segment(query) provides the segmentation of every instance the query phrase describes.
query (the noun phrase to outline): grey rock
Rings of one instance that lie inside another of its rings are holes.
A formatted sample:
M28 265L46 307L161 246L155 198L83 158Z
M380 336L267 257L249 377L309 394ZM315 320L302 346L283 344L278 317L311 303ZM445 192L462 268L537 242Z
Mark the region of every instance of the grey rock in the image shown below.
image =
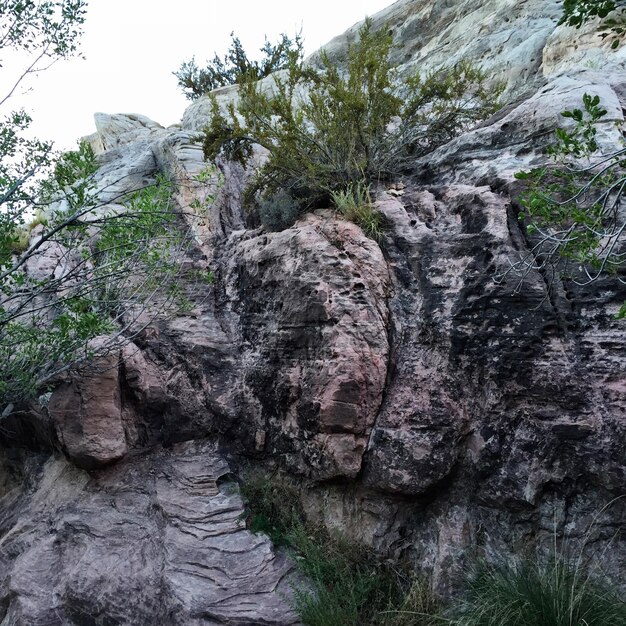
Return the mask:
M158 624L179 625L294 625L298 622L290 607L292 566L284 556L275 554L267 537L248 533L242 520L243 506L235 484L229 481L229 468L209 443L196 442L136 455L112 468L88 475L59 457L41 458L26 479L30 487L23 485L8 492L0 502L3 536L0 551L2 574L0 578L0 618L3 624L56 624L66 626L102 622L137 626Z

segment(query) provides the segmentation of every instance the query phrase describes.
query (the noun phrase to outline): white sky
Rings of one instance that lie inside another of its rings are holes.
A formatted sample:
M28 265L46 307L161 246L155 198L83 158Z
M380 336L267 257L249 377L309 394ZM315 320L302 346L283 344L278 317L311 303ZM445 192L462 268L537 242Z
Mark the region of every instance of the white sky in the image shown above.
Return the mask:
M179 121L188 102L179 90L172 72L194 55L201 65L216 52L222 56L228 48L232 31L239 36L250 57L254 58L266 35L274 42L282 31L291 36L302 27L307 55L366 16L372 15L391 4L393 0L317 0L302 2L295 0L90 0L81 48L85 59L63 61L28 81L29 93L12 99L11 110L23 106L32 114L34 134L42 139L54 140L56 148L73 149L79 137L94 132L93 113L99 111L109 113L141 113L165 126ZM15 69L5 54L3 73Z

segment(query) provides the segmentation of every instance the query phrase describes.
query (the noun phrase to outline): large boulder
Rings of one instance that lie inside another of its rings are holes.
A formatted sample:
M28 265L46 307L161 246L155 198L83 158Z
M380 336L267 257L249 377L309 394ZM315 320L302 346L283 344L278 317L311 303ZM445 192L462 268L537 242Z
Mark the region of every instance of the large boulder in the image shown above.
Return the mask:
M71 460L80 468L95 468L120 459L127 453L127 445L123 421L120 382L119 377L119 350L115 349L112 352L95 360L88 369L60 384L53 392L48 402L48 411L56 428L58 439Z

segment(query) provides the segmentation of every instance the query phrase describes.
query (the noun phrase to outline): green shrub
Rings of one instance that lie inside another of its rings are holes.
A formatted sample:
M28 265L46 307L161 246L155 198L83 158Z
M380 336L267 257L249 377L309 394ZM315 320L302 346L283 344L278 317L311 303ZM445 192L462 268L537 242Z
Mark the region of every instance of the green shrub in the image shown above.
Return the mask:
M144 327L147 321L172 312L188 310L191 305L187 295L194 287L187 264L189 247L193 242L189 232L182 229L171 198L171 183L160 177L156 183L131 194L123 200L124 210L92 213L93 203L69 213L63 208L50 211L41 239L15 261L13 270L2 286L7 294L0 309L0 363L0 398L16 402L36 396L61 372L77 369L95 354L90 343L95 336L117 333L106 347L112 349L124 343L123 333L131 334ZM42 240L53 242L60 252L59 263L67 272L43 281L30 277L18 264L36 256ZM49 180L51 193L76 198L73 192L90 193L90 187L67 170L53 180L65 189L54 188ZM7 246L20 233L14 228L0 238L0 250L5 256ZM74 152L70 157L78 169L89 169L89 163L80 164ZM43 296L49 305L33 307L30 301ZM203 282L209 281L212 275L203 272ZM28 227L23 227L25 242L29 234Z
M77 150L64 152L56 163L51 176L46 180L42 182L42 197L50 202L59 198L59 193L66 200L71 210L75 210L90 201L93 186L92 177L98 168L96 156L90 144L84 141L80 141Z
M308 626L342 626L359 625L368 623L378 603L377 593L387 594L389 590L385 580L381 591L379 575L370 564L370 554L359 546L342 539L337 536L332 536L321 528L306 528L301 524L292 529L289 535L289 540L300 568L313 585L313 590L301 589L296 590L296 609L304 624Z
M347 219L354 222L362 228L366 235L379 242L382 238L384 223L384 216L375 208L371 198L369 187L358 183L355 185L349 185L345 190L335 191L331 192L331 199L338 212Z
M558 24L566 23L571 26L579 28L588 21L596 17L605 18L613 11L617 8L619 3L614 0L564 0L563 7L563 14ZM606 31L600 34L601 38L611 37L611 49L617 49L626 34L626 12L622 6L621 12L613 17L604 20L600 29L609 29L610 32Z
M270 197L260 199L258 205L258 213L262 224L270 231L280 231L293 225L302 213L302 209L299 204L289 193L284 190L280 190Z
M389 57L391 38L385 29L375 32L369 19L359 32L359 40L349 47L346 71L342 70L322 51L320 69L306 66L299 51L288 52L284 73L274 74L275 89L262 88L255 80L247 79L240 85L238 108L231 104L226 112L221 111L216 98L212 97L212 120L204 132L203 145L206 159L214 159L220 151L228 158L245 163L252 153L253 145L258 144L268 150L268 157L258 171L246 193L247 204L255 204L259 197L269 199L282 190L292 197L302 212L327 205L333 192L343 192L358 184L364 185L392 176L410 166L416 157L426 154L498 110L501 86L487 87L485 73L466 62L423 76L416 74L399 83Z
M289 54L293 51L301 52L303 43L299 33L292 39L282 33L276 44L272 44L266 39L261 51L264 55L261 61L250 61L238 37L231 33L232 44L222 60L216 53L212 61L208 62L205 68L201 68L196 64L195 57L188 61L183 62L177 72L173 72L178 80L178 85L188 99L195 100L205 94L217 88L238 83L248 79L259 80L286 66Z
M518 199L522 208L519 217L531 239L530 251L516 263L512 263L511 270L521 275L520 284L529 272L537 270L546 271L548 276L559 272L578 284L588 284L607 274L617 276L620 280L626 261L624 237L626 226L622 210L623 194L626 184L626 149L622 146L607 154L600 151L597 139L597 126L607 114L598 96L584 93L581 108L562 111L561 116L572 121L567 127L556 129L554 142L546 149L554 164L550 167L545 166L514 175L525 185ZM618 315L626 318L626 305Z
M588 571L583 571L581 567L573 567L560 555L545 564L530 560L498 567L483 566L471 583L470 592L463 615L457 622L459 626L626 626L626 604L593 578Z
M294 589L296 611L305 626L434 626L447 624L451 626L626 626L626 604L594 575L591 567L585 566L579 556L574 566L561 552L546 562L527 559L518 562L493 566L484 564L478 568L470 581L467 595L461 606L450 606L447 613L454 612L457 617L445 616L440 600L434 595L428 582L400 564L392 564L366 546L305 520L296 486L280 473L269 476L257 474L248 478L241 487L248 509L248 526L253 531L267 533L275 542L289 550L309 584Z
M20 225L16 223L9 233L5 234L7 244L5 244L8 251L13 254L21 254L27 250L30 242L30 233L35 227L41 224L47 224L47 218L41 210L37 210L34 217L24 225Z

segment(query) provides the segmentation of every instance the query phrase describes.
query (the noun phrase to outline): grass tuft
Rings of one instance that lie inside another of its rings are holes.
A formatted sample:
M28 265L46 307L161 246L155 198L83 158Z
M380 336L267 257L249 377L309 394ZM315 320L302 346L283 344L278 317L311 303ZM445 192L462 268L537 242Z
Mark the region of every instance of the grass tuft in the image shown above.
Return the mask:
M545 564L529 559L503 566L481 566L471 583L469 595L461 617L457 623L461 626L626 626L626 604L611 591L592 576L589 569L571 565L562 555L557 555Z
M240 485L240 492L247 504L247 513L246 522L249 529L255 533L264 532L276 546L283 546L289 543L288 536L292 529L304 518L304 514L296 486L279 473L268 475L260 473L253 473L245 477L245 481Z
M382 241L384 226L384 216L375 208L371 198L369 186L363 183L348 186L345 190L331 192L331 198L338 212L344 217L360 226L368 237L378 242Z
M305 626L434 626L441 623L441 619L432 616L439 610L439 604L425 582L384 560L370 548L320 526L306 523L296 487L279 473L271 476L255 475L248 477L240 489L247 503L249 515L247 519L248 527L254 532L264 532L278 545L285 546L291 553L299 568L310 582L311 587L294 589L295 608Z

